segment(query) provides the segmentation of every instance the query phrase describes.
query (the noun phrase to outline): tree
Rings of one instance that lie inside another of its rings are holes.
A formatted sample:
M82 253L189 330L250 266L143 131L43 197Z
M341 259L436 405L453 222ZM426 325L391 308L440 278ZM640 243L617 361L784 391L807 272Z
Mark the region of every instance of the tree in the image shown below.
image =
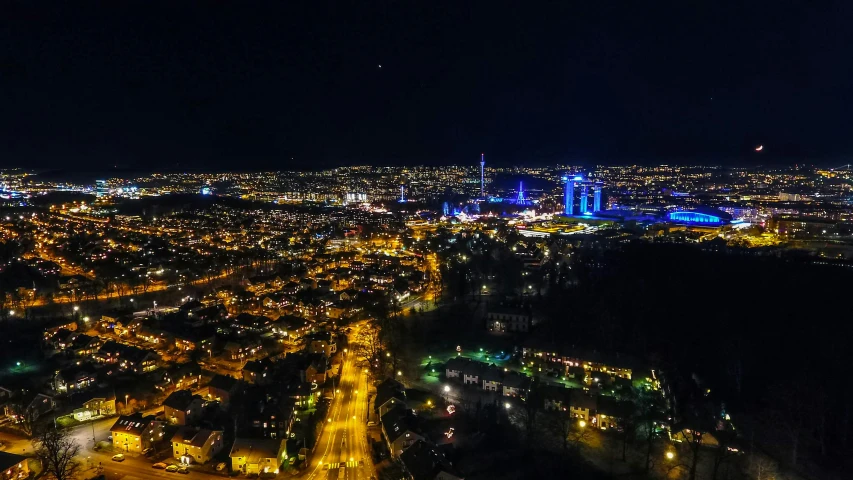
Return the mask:
M382 345L378 328L372 323L367 323L357 331L354 341L356 345L356 352L359 357L363 357L369 363L374 359L379 357L382 351Z
M36 457L40 460L46 478L57 480L73 480L81 470L81 465L74 457L79 453L80 447L67 430L47 427L33 439L33 445Z
M641 389L636 392L637 401L636 420L636 426L646 441L646 448L645 473L649 473L652 466L652 457L655 441L657 439L656 426L655 424L659 416L660 406L658 405L659 399L657 392Z
M712 480L717 480L722 466L729 460L737 455L740 450L739 448L735 448L737 440L737 435L734 430L724 429L714 431L710 433L716 440L718 444L713 459L713 463Z

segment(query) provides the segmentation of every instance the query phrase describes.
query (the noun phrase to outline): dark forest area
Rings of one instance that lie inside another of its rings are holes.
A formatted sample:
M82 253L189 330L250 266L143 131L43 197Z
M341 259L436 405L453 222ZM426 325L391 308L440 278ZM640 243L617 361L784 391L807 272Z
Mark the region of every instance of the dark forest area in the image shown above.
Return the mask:
M815 466L841 469L850 449L850 421L853 393L845 373L853 358L849 344L853 331L848 318L853 272L841 267L815 265L814 258L741 255L734 253L714 253L690 246L635 244L620 250L588 255L580 252L573 268L578 279L577 286L548 300L554 321L546 328L575 345L635 355L667 373L676 395L697 385L711 391L710 396L732 414L746 439L759 448L773 451L785 462L804 472Z

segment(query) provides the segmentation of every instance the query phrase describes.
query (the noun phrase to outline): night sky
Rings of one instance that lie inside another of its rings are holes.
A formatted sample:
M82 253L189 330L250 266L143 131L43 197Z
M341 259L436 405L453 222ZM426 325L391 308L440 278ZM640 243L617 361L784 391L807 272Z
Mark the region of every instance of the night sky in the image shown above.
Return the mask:
M748 165L785 162L846 163L853 150L853 2L571 1L556 2L378 1L291 2L189 1L147 2L3 2L0 34L0 166L104 168L110 166L224 169L311 168L351 164L477 163L481 150L493 164L670 162ZM766 147L760 155L752 150L759 143Z

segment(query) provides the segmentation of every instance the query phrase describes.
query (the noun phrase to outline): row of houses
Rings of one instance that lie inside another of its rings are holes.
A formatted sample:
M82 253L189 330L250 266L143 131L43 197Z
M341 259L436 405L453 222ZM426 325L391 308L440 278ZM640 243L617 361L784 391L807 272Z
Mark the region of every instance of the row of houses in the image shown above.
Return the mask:
M498 367L494 365L459 357L454 357L445 364L445 374L448 379L455 379L466 385L474 385L485 391L495 392L507 397L524 397L529 389L531 381L529 377L507 369Z
M599 372L613 379L620 378L628 381L633 378L637 363L632 357L620 354L610 354L593 350L587 350L571 347L557 346L552 340L534 336L526 340L522 347L522 353L523 361L531 361L540 360L556 367L561 370L563 375L568 375L582 372Z

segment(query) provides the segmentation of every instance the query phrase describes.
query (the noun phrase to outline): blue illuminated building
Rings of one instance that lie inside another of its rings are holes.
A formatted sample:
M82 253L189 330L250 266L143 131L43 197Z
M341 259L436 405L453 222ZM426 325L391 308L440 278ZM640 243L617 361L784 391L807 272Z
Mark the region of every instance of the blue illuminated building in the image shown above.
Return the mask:
M575 184L579 184L581 192L579 200L579 215L588 215L602 210L601 200L602 188L602 182L585 179L582 175L565 174L562 178L564 185L564 214L570 216L575 214L574 195L575 197ZM591 185L593 189L593 207L591 211L589 208L589 188Z
M669 222L686 225L709 226L720 226L728 224L732 222L732 216L725 212L716 209L706 208L696 208L698 209L670 212L666 215Z

